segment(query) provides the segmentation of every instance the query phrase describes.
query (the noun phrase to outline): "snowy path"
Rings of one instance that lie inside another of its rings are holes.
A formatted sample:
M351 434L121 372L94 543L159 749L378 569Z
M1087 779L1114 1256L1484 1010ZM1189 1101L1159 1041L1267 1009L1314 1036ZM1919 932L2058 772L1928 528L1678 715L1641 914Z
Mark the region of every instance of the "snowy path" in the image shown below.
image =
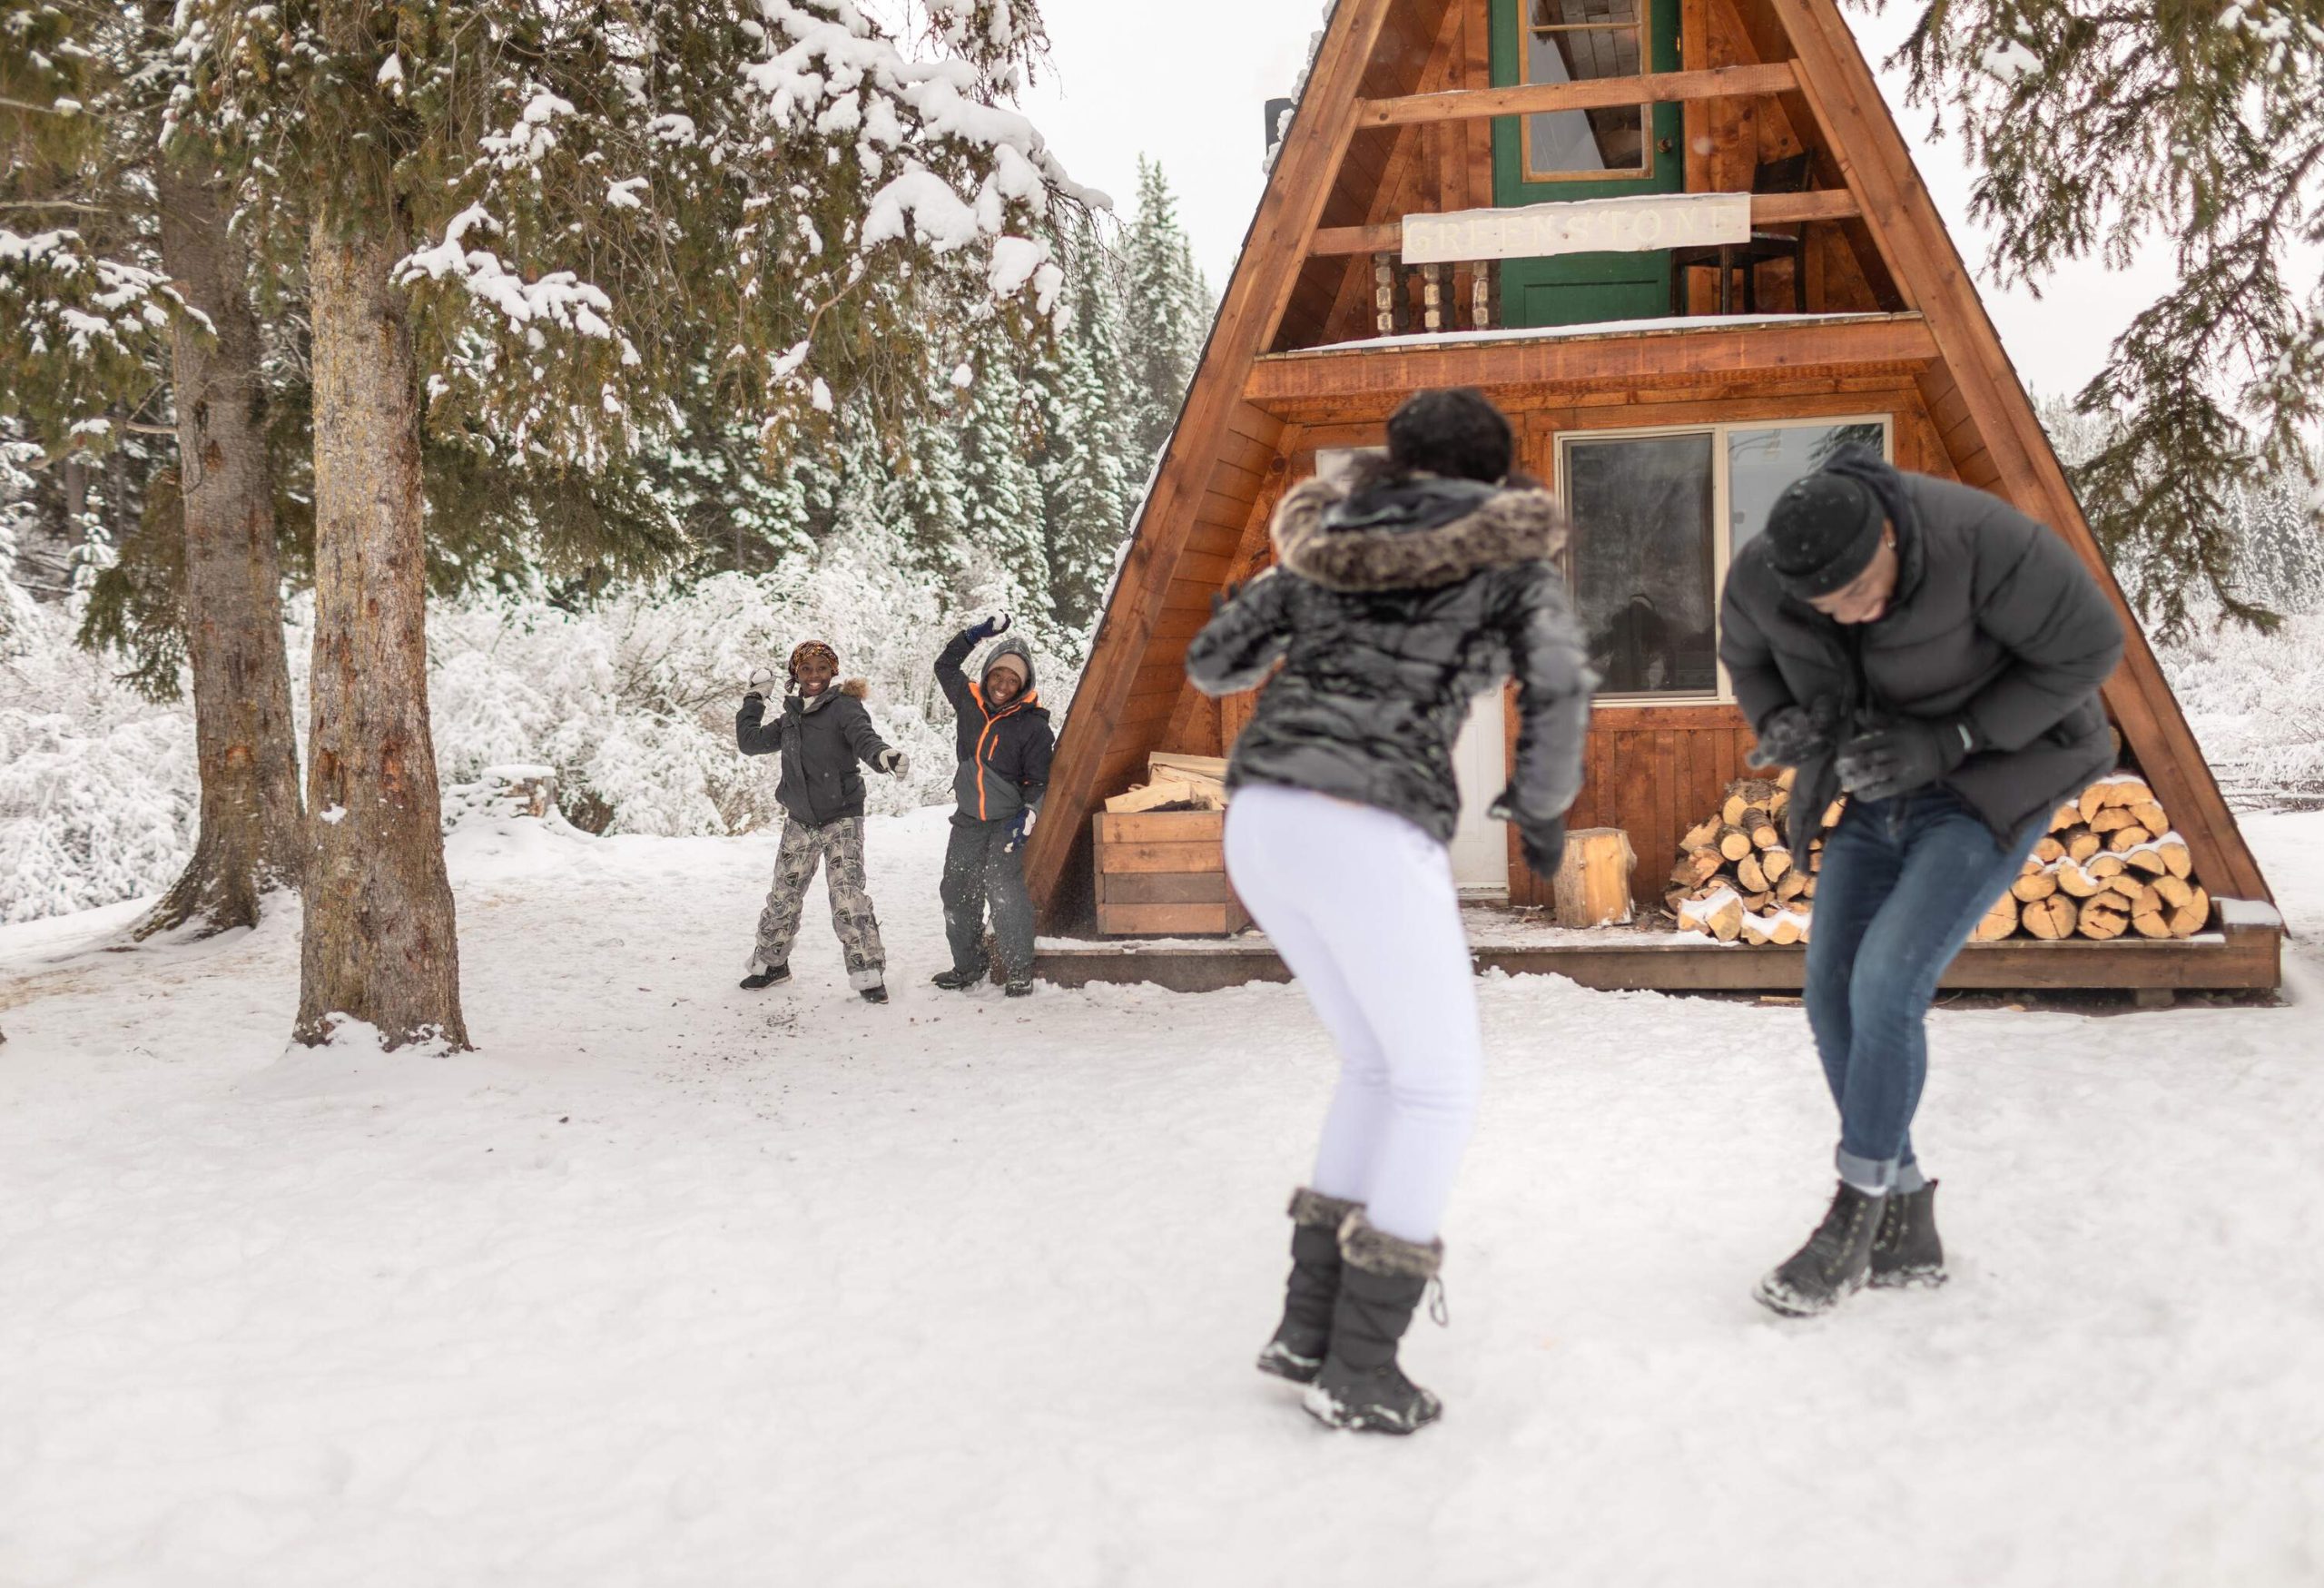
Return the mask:
M1943 1013L1923 1149L1941 1177L1956 1282L1938 1295L1871 1295L1812 1325L1775 1321L1746 1292L1822 1210L1830 1128L1798 1012L1501 979L1482 988L1492 1060L1483 1126L1448 1228L1451 1330L1416 1327L1409 1360L1449 1404L1446 1424L1407 1444L1324 1435L1249 1364L1280 1292L1284 1196L1304 1169L1330 1064L1295 989L945 997L932 991L940 813L876 823L872 860L900 998L879 1011L848 998L817 894L789 988L753 996L733 988L773 841L610 840L465 830L455 843L469 1021L483 1050L454 1060L283 1052L297 961L294 921L212 943L106 954L125 909L0 931L0 1584L88 1585L1446 1583L2292 1584L2324 1580L2324 1044L2306 1007L2115 1016ZM2250 823L2296 926L2324 937L2324 815Z

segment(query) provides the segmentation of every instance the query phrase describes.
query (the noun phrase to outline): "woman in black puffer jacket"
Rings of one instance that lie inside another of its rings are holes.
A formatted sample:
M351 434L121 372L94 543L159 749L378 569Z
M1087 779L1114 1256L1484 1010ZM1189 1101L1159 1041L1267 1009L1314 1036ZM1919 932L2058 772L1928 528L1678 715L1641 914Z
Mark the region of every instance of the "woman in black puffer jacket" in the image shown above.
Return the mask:
M1213 695L1268 685L1231 758L1226 860L1236 891L1306 991L1342 1055L1343 1070L1311 1181L1292 1198L1294 1264L1283 1321L1258 1362L1262 1370L1308 1384L1307 1408L1331 1425L1405 1434L1438 1416L1441 1403L1400 1372L1395 1346L1442 1259L1437 1228L1473 1119L1482 1054L1469 959L1447 848L1461 808L1451 753L1473 698L1513 675L1521 687L1515 774L1494 811L1518 825L1531 865L1550 873L1563 846L1562 815L1578 791L1592 679L1553 557L1562 544L1562 518L1548 492L1506 484L1513 449L1508 422L1480 393L1465 390L1419 393L1389 419L1387 461L1361 468L1347 487L1311 480L1287 494L1273 527L1277 565L1225 604L1188 650L1188 676Z

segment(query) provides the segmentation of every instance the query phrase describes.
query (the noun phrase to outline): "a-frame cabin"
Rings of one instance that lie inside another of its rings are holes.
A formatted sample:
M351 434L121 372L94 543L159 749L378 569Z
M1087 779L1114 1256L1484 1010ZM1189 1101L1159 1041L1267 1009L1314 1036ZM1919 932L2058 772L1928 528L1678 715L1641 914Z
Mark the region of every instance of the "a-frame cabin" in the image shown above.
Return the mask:
M1410 391L1454 383L1483 388L1519 426L1521 465L1561 493L1576 523L1567 569L1602 678L1573 824L1621 827L1639 853L1639 893L1651 899L1685 830L1715 808L1750 743L1716 663L1717 593L1731 548L1758 529L1777 490L1842 439L1879 444L1896 463L1991 489L2055 529L2115 588L2045 435L1835 0L1337 0L1133 538L1059 745L1028 875L1050 932L1080 932L1094 921L1093 814L1145 776L1152 752L1226 755L1253 699L1208 702L1185 683L1182 657L1221 587L1267 566L1269 517L1286 486L1381 440L1387 414ZM2009 959L1964 954L1955 981L1992 986L2274 987L2280 955L2267 886L2127 606L2130 648L2104 698L2133 764L2188 840L2197 878L2228 905L2196 941L2012 944ZM1664 952L1564 969L1599 985L1796 986L1798 952ZM1508 835L1472 823L1454 845L1462 882L1523 905L1549 902ZM1464 790L1474 804L1498 788L1506 715L1486 710L1464 741ZM1044 973L1066 981L1115 973L1062 950L1044 954ZM1248 967L1182 975L1193 986L1267 972ZM1122 975L1161 975L1151 954Z

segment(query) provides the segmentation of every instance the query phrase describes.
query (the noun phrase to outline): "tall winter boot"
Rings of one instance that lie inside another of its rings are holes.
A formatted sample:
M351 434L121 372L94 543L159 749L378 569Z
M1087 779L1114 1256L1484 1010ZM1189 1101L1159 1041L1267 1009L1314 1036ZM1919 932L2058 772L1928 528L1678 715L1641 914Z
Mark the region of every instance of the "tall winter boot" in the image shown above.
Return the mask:
M1758 1282L1753 1295L1761 1304L1784 1316L1805 1317L1824 1313L1866 1283L1874 1240L1882 1221L1883 1203L1893 1198L1869 1195L1840 1181L1828 1211L1804 1248Z
M1397 1346L1443 1261L1441 1239L1422 1246L1374 1229L1360 1208L1350 1213L1339 1234L1343 1265L1324 1363L1303 1398L1307 1410L1330 1427L1406 1435L1441 1416L1442 1401L1404 1376L1397 1361Z
M1287 1211L1294 1223L1291 1245L1292 1260L1282 1321L1256 1362L1260 1371L1301 1384L1313 1383L1324 1364L1343 1271L1338 1231L1344 1220L1362 1205L1303 1188L1295 1191Z
M1943 1248L1934 1218L1934 1197L1938 1182L1932 1179L1912 1193L1892 1192L1886 1197L1870 1254L1868 1283L1875 1287L1936 1287L1947 1281Z

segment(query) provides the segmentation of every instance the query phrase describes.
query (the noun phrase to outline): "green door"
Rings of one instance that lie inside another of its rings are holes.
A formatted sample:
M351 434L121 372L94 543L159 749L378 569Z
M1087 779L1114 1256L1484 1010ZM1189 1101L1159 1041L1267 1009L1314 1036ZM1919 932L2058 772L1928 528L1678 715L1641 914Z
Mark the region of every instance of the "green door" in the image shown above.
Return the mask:
M1497 207L1682 191L1684 181L1682 106L1662 104L1641 113L1630 109L1503 117L1493 122L1494 202ZM1492 82L1497 86L1637 74L1643 55L1656 73L1678 70L1679 0L1492 0ZM1547 326L1666 316L1669 311L1670 265L1667 252L1578 254L1502 261L1502 314L1509 326Z

